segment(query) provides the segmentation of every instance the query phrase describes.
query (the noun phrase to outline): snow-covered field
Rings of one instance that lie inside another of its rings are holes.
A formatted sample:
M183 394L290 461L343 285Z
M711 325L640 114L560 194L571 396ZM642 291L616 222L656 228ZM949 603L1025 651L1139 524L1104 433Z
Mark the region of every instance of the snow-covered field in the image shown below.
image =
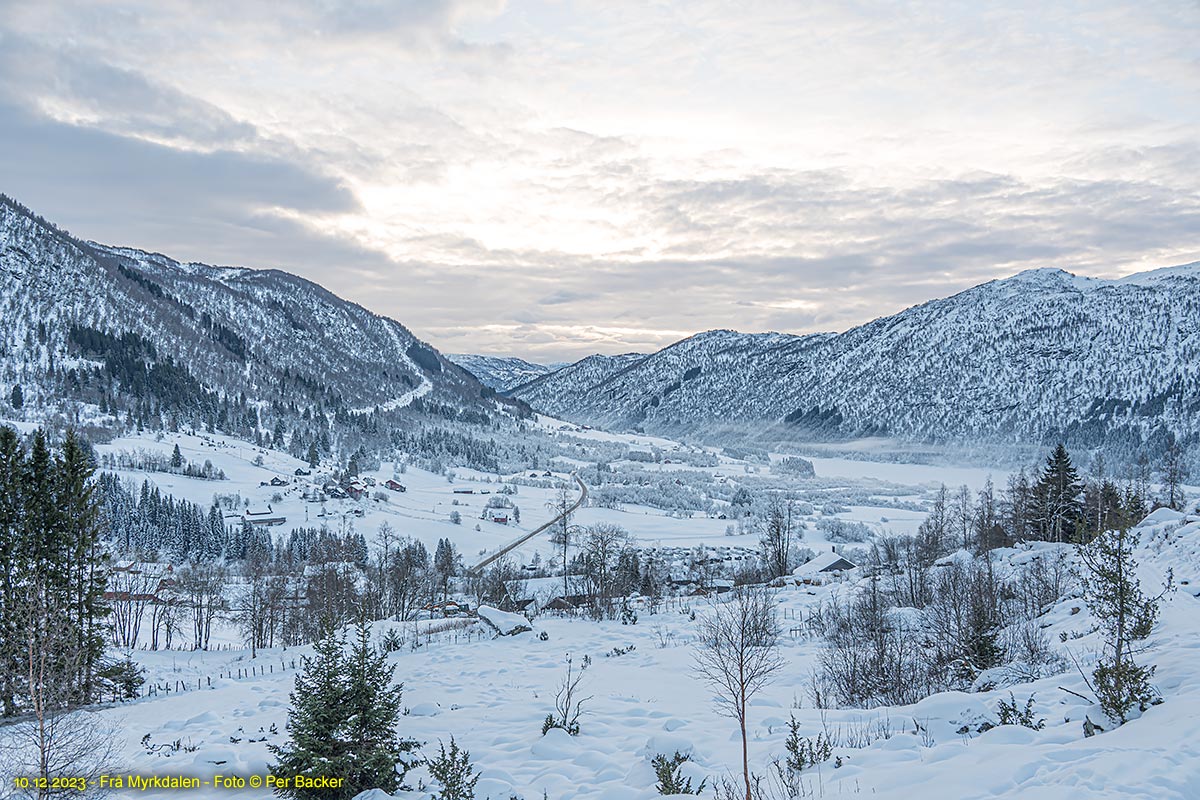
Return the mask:
M440 538L450 538L468 563L515 540L553 517L550 507L560 483L571 484L569 474L560 471L545 479L543 469L500 475L463 468L451 469L452 478L409 466L401 475L395 462L385 462L380 469L362 473L377 482L361 500L331 498L319 503L304 497L323 473L319 467L311 476L295 476L295 471L309 465L284 453L216 434L179 433L119 437L96 448L100 455L151 451L167 457L177 445L184 459L197 464L209 461L226 475L227 480L208 480L170 473L120 469L114 471L138 485L146 479L166 493L208 507L216 494L239 494L248 510L286 517L286 523L272 529L273 535L284 536L295 527L327 527L339 532L353 527L370 541L385 521L400 535L420 540L432 550ZM682 518L657 508L627 503L619 509L583 508L572 521L584 525L602 521L622 525L640 544L685 547L757 546L757 535L726 535L733 520L696 514ZM872 487L901 485L911 487L910 499L919 499L938 483L973 485L988 474L981 470L910 466L878 462L816 459L817 478L825 485L872 491ZM861 522L876 532L913 533L925 513L877 506L851 505L831 516L846 522ZM531 477L553 486L517 486L518 493L509 497L521 510L520 522L501 524L481 519L485 505L505 482ZM758 477L760 466L722 456L720 465L702 470L678 464L638 464L650 476L664 469L694 469L712 474L732 487L742 476ZM671 450L682 446L663 438L574 430L570 436ZM801 545L817 549L826 546L828 536L811 524L823 514L810 515ZM514 556L528 560L538 551L544 559L552 554L546 535L515 550ZM406 492L387 491L382 484L393 477L406 487ZM456 510L461 516L461 525L452 523L449 515ZM272 478L289 482L283 487L269 485ZM556 429L542 417L547 432Z
M839 741L830 760L804 773L805 797L857 794L898 798L1200 798L1200 599L1200 512L1187 516L1159 510L1140 527L1142 579L1153 586L1172 568L1179 588L1165 600L1160 626L1142 660L1159 665L1154 681L1166 701L1123 727L1090 739L1083 736L1083 716L1096 715L1079 670L981 693L941 693L910 706L863 710L814 708L810 687L822 644L806 634L805 617L832 597L847 598L853 583L779 588L786 667L751 706L751 769L765 776L783 752L788 720L794 715L806 737L831 732ZM483 772L477 798L640 800L657 796L650 760L658 753L690 752L685 771L699 781L738 774L740 747L735 723L717 713L711 691L694 675L694 636L711 600L684 597L655 615L642 608L636 625L539 616L532 632L499 638L475 618L376 623L375 636L395 627L405 643L390 659L405 688L401 733L426 743L426 752L453 736ZM569 474L529 470L508 476L455 468L452 477L389 463L367 474L379 483L361 500L305 500L314 478L293 474L308 465L284 454L218 435L169 434L123 437L97 448L100 455L149 450L168 456L176 445L189 462L212 461L228 478L215 482L168 473L119 470L132 481L149 480L165 492L207 506L216 494L239 493L245 507L287 517L277 536L297 526L353 527L371 539L383 523L432 547L444 536L455 542L466 560L509 543L552 517L550 503ZM222 623L209 651L134 651L158 695L86 713L114 735L123 773L256 776L269 772L268 743L283 742L295 667L312 648L241 650L237 631ZM888 497L922 507L939 483L976 489L988 478L1001 484L1005 472L815 457L815 478L795 485L866 496L884 486ZM755 548L757 535L727 535L732 521L701 513L688 516L630 503L619 508L583 508L574 517L576 523L617 522L645 546ZM1086 610L1068 597L1038 620L1059 653L1087 668L1100 646ZM585 677L586 711L578 738L557 730L540 734L569 656L592 662ZM926 512L866 503L845 505L825 516L819 508L802 520L811 523L826 516L866 525L872 534L915 532ZM713 469L661 463L637 465L649 474L699 468L727 487L768 473L769 467L721 455ZM535 474L546 486L521 485L511 499L522 508L521 524L500 525L478 518L501 484ZM1019 703L1032 696L1043 730L1008 725L977 733L1011 691ZM703 452L665 439L572 429L568 436L683 453ZM825 549L826 533L809 523L798 546ZM521 560L553 553L543 536L516 551ZM1013 565L1034 556L1034 551L1015 549L1001 555ZM388 492L381 484L394 476L408 489ZM156 792L121 790L117 797L154 796ZM238 795L265 798L267 790L245 788ZM204 787L194 796L216 796L229 791ZM551 435L562 424L542 418L540 423ZM412 784L429 776L419 770L408 777ZM461 512L462 525L451 523L450 512Z
M1066 690L1088 694L1076 670L992 692L937 694L912 706L859 710L814 709L808 688L820 644L804 636L796 620L833 594L849 592L848 584L778 590L783 621L785 669L751 705L751 759L755 772L767 773L771 759L782 755L788 717L794 714L806 736L833 730L844 739L872 740L864 747L835 746L833 759L805 773L808 796L863 795L893 798L1132 798L1188 800L1200 795L1200 601L1194 595L1200 575L1200 515L1158 511L1140 529L1142 579L1151 585L1172 568L1181 587L1164 601L1161 624L1142 660L1159 665L1154 682L1166 701L1119 729L1085 739L1082 719L1095 708ZM434 747L453 736L483 771L476 797L632 800L656 798L650 760L656 753L691 752L690 773L699 778L737 773L740 754L735 723L717 715L710 692L692 670L695 624L684 607L641 617L635 625L539 617L534 632L496 639L480 625L422 638L413 648L413 623L378 623L376 634L395 624L408 642L389 658L405 688L401 732ZM254 662L242 652L137 653L151 680L192 682L200 676L205 687L92 712L97 722L113 725L127 772L200 776L264 774L270 767L266 743L283 741L293 671L280 669L310 648L262 651ZM592 660L584 681L588 702L578 738L557 730L540 735L569 652L577 664L586 656ZM1040 621L1054 643L1086 666L1098 647L1085 610L1069 598L1046 613ZM1032 695L1044 730L1002 725L982 734L959 732L996 718L996 705L1011 692L1021 704ZM210 690L204 677L252 667L276 671L244 678L215 678ZM1017 563L1032 553L1010 549L1003 557ZM702 617L709 601L697 599L690 608ZM267 796L267 791L244 789L239 796ZM118 797L154 796L153 792L116 793ZM200 789L195 796L217 796L218 790ZM400 795L427 799L429 792Z

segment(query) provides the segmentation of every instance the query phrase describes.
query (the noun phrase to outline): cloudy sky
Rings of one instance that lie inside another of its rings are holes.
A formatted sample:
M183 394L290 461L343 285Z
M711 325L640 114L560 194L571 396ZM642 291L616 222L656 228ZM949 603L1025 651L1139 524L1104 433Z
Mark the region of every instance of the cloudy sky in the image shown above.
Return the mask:
M87 239L160 251L182 260L288 269L397 320L447 352L510 353L545 361L657 348L701 329L833 331L1029 267L1051 266L1104 277L1200 259L1200 2L835 2L393 0L133 0L0 0L0 189Z

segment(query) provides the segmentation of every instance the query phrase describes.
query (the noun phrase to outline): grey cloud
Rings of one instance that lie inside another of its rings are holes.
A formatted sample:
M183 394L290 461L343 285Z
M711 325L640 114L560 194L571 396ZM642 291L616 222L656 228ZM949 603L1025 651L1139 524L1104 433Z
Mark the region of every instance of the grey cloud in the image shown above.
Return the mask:
M538 302L542 305L557 305L592 299L598 295L594 292L585 292L562 289L543 297Z
M0 104L0 175L4 175L4 190L49 218L71 227L74 233L114 244L128 244L162 251L178 258L262 266L312 267L342 261L385 261L378 254L332 239L312 235L296 223L267 214L264 209L279 207L307 213L349 212L357 208L357 201L339 181L298 165L271 158L224 151L189 152L38 117L20 107Z
M167 86L154 83L138 73L111 65L73 49L62 49L38 43L24 37L0 31L0 97L35 111L47 102L66 107L73 114L98 120L97 125L110 132L185 142L203 147L229 147L254 141L259 136L253 125L235 119L222 109Z

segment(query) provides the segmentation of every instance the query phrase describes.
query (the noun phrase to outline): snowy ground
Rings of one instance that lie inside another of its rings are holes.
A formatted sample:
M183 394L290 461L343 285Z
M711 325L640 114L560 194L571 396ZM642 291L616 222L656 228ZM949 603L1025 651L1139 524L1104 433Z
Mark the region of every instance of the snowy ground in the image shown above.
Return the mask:
M1172 567L1180 589L1168 598L1146 661L1158 664L1155 682L1167 701L1121 729L1085 740L1081 720L1095 708L1066 690L1088 694L1077 670L998 692L938 694L912 707L825 711L813 708L808 686L821 644L804 636L805 614L848 585L780 590L787 666L754 703L751 719L751 761L756 772L768 773L771 759L782 755L788 717L794 714L806 736L832 730L846 739L880 733L868 747L836 747L835 760L813 769L806 779L809 796L863 794L899 798L1199 798L1200 786L1200 600L1200 518L1159 511L1143 527L1142 578L1154 584ZM390 657L406 690L402 732L433 747L453 735L483 770L478 798L633 799L656 797L650 759L658 752L690 751L696 780L736 772L739 753L735 725L716 714L711 693L693 674L693 611L703 616L706 601L698 599L652 616L643 611L637 625L539 617L534 632L497 640L481 623L462 620L378 624L377 635L393 624L405 638L405 648ZM153 684L195 687L88 713L114 730L123 770L134 774L249 775L268 770L267 743L283 741L295 662L310 649L264 650L253 661L223 626L211 652L135 652ZM165 491L207 506L215 493L239 492L256 511L269 505L292 526L353 526L371 538L382 522L431 546L449 536L466 556L500 547L549 518L554 489L522 486L512 498L523 510L519 527L478 520L482 507L506 477L456 469L454 479L413 468L398 477L408 492L387 492L387 500L305 502L294 470L305 465L288 456L221 436L168 435L121 438L98 448L101 453L146 449L168 454L176 444L190 462L214 461L229 480L208 481L161 473L123 472L137 483L146 477ZM813 461L821 487L911 486L911 500L928 499L931 485L1003 483L1005 473L816 457ZM756 536L726 536L729 520L675 517L657 509L628 504L622 510L586 508L575 522L616 521L645 545L755 547ZM592 659L585 682L589 700L580 737L540 733L569 654ZM1098 645L1078 601L1067 600L1040 620L1054 644L1087 665ZM1044 730L1005 726L977 735L957 731L995 717L996 704L1011 691L1020 702L1033 694ZM865 523L873 533L913 533L925 512L853 504L837 518ZM571 429L568 435L682 452L690 449L668 440ZM706 470L732 483L765 467L721 456L718 467ZM824 535L810 525L800 546L824 547ZM396 473L389 462L372 476L381 482ZM274 476L289 480L289 487L260 486ZM548 543L533 542L519 553L530 557ZM246 788L239 795L264 798L268 792ZM552 433L563 424L543 419L539 423ZM448 521L451 510L462 512L462 526ZM229 794L206 787L193 796ZM1028 552L1010 551L1013 561L1029 557Z
M1150 585L1172 567L1181 588L1165 600L1161 624L1142 660L1159 665L1154 681L1166 701L1118 730L1084 739L1082 721L1095 707L1064 690L1088 693L1076 671L994 692L938 694L910 707L824 711L813 708L807 687L820 644L803 636L796 618L847 585L781 589L786 668L752 705L750 757L756 771L766 773L771 758L782 755L786 721L793 713L807 735L833 729L846 738L875 729L876 739L867 747L836 746L833 761L812 769L806 781L812 797L859 794L891 798L1134 798L1184 800L1200 796L1200 602L1200 517L1158 512L1140 528L1142 579ZM636 625L539 617L534 632L495 640L479 626L422 636L415 649L412 623L396 624L408 642L391 660L405 687L402 732L433 746L454 736L484 771L476 796L506 800L513 794L524 798L638 800L656 797L650 759L658 752L691 751L696 778L734 773L740 755L734 723L717 715L710 692L693 674L691 641L696 627L684 607L653 615L643 613ZM266 743L282 741L294 671L279 669L309 648L262 652L253 663L244 652L138 653L152 681L203 680L205 688L139 701L93 713L97 722L116 725L118 745L128 773L200 775L263 774L270 764ZM588 655L586 714L578 738L556 730L543 737L540 732L569 652L578 663ZM1086 666L1097 646L1085 612L1072 614L1079 601L1067 600L1050 610L1041 621L1056 647L1068 648ZM1011 691L1019 702L1033 695L1043 731L1005 725L979 735L957 732L995 717L996 704ZM276 671L241 679L215 678L209 690L205 677L252 666ZM139 742L148 734L150 745L168 745L152 754ZM244 789L239 796L264 798L268 792ZM201 788L193 796L215 796L223 792ZM1014 561L1029 557L1028 551L1008 551ZM702 616L706 600L691 605ZM116 796L155 796L151 791Z
M167 433L120 437L97 447L98 453L152 451L168 457L177 444L184 459L201 465L207 460L226 474L227 480L215 481L158 472L115 470L137 485L147 479L165 492L207 507L216 494L239 493L251 511L270 510L288 521L271 532L284 537L292 528L327 526L339 532L353 528L372 541L381 524L388 523L398 534L421 540L432 550L440 538L450 538L469 563L520 537L554 516L549 507L556 489L521 485L511 499L521 510L521 523L498 524L481 518L484 507L504 482L536 473L541 481L569 482L569 474L559 472L543 480L543 470L526 470L510 475L489 474L462 468L452 470L453 479L411 466L403 474L389 461L378 470L364 473L378 481L363 500L331 499L321 502L305 500L305 492L323 472L317 468L311 477L297 477L293 472L308 465L284 453L216 434ZM727 536L732 520L711 518L699 513L684 519L659 509L630 504L618 510L585 507L572 520L582 525L605 521L623 525L642 545L757 547L757 535ZM982 482L985 471L820 458L814 463L822 486L869 492L878 487L911 486L907 499L920 500L940 481L952 486ZM912 533L923 517L923 512L853 504L835 517L846 522L863 522L876 533ZM670 451L685 446L660 438L573 430L571 437L625 442ZM722 456L719 466L702 469L731 485L766 468ZM799 521L807 522L803 545L817 550L826 546L827 538L814 524L820 512ZM514 556L529 561L535 552L549 558L553 551L544 535L515 551ZM666 469L697 469L678 464L641 464L649 474ZM394 477L408 488L404 493L383 489L383 482ZM267 485L275 477L289 482L284 488ZM462 525L450 522L452 511L461 513ZM454 490L473 490L469 495ZM387 500L373 499L379 493Z

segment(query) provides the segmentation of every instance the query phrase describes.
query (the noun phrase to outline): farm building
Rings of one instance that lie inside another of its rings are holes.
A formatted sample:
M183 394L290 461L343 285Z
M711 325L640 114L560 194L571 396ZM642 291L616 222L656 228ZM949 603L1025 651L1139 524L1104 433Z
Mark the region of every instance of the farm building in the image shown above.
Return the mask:
M832 550L820 554L794 570L792 574L794 581L805 583L823 583L827 580L840 578L848 571L856 568L856 565Z

